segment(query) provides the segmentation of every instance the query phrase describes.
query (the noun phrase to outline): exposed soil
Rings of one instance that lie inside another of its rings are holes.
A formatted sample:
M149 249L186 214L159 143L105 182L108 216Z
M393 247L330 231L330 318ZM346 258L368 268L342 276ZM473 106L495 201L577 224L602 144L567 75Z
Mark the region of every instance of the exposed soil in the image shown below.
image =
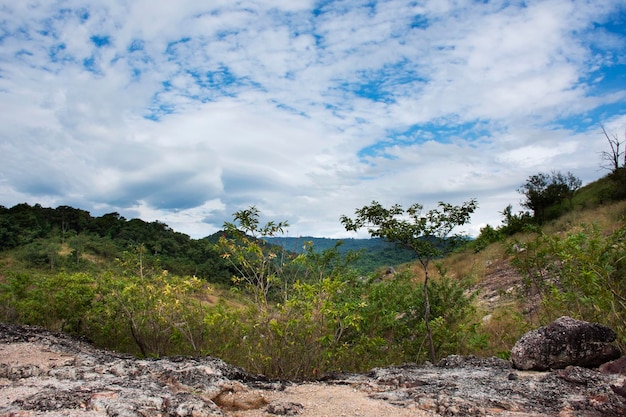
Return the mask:
M522 276L514 269L506 259L498 259L490 262L486 269L484 276L474 289L479 290L480 301L486 311L493 311L497 307L510 302L521 289L523 280Z

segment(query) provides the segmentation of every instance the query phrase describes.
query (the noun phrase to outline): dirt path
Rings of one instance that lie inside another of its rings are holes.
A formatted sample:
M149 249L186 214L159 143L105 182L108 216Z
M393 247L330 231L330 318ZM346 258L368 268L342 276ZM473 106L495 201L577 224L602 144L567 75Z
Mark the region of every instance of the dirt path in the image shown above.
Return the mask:
M331 385L319 383L308 383L304 384L291 386L280 392L261 392L269 404L295 404L292 409L301 417L379 417L383 416L406 417L417 417L434 415L415 408L398 407L386 402L369 398L367 393L345 385ZM261 417L276 416L267 412L267 406L258 409L243 411L237 411L228 413L234 417Z

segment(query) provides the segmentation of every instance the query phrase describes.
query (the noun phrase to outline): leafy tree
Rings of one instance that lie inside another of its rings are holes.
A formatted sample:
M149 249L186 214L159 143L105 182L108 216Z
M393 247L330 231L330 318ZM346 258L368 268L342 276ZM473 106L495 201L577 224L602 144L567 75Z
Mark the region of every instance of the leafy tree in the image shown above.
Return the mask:
M225 233L220 239L218 244L223 251L222 258L229 260L238 274L233 278L236 283L243 282L252 293L257 304L267 308L269 290L278 282L278 278L281 274L280 269L284 266L283 259L276 259L280 255L284 255L284 251L277 251L275 246L269 244L262 238L283 233L288 226L288 221L276 223L271 221L262 226L259 222L259 210L253 206L248 209L240 210L233 215L234 223L226 222L224 225Z
M115 238L126 223L126 219L117 212L105 214L103 216L94 218L88 225L88 229L102 237Z
M545 221L555 217L561 213L552 214L549 210L553 208L567 199L570 203L574 193L581 187L582 182L570 172L564 174L554 171L550 174L542 173L530 176L525 183L518 191L525 196L525 200L521 203L523 207L533 211L533 215L536 222L541 224Z
M347 362L355 363L354 351L365 342L357 336L361 320L359 311L363 303L360 296L350 297L349 284L355 278L348 266L352 258L339 253L337 246L320 252L314 251L312 244L305 243L305 252L295 257L290 257L282 247L269 244L265 238L284 232L288 222L270 222L260 226L258 209L253 207L234 213L234 223L224 223L225 232L219 239L218 246L222 249L224 258L231 262L236 272L234 280L243 283L252 295L254 301L239 313L226 312L223 308L216 309L205 319L213 333L224 327L234 327L231 333L237 338L236 348L221 352L236 362L243 363L246 368L266 375L295 378L312 378L329 369L337 369Z
M20 229L18 225L14 222L10 210L4 207L5 206L0 206L0 250L5 250L13 248L19 245L20 239Z
M380 237L412 249L416 254L423 268L425 276L423 286L424 308L424 319L429 345L431 361L436 362L436 355L430 323L431 310L428 295L429 273L429 265L432 260L442 255L446 246L460 236L451 234L456 227L466 224L477 207L477 201L473 199L459 206L455 206L440 201L437 209L433 209L423 214L423 206L417 203L412 205L405 210L397 204L388 209L383 207L380 203L374 201L368 206L355 210L356 218L352 219L344 215L340 219L347 231L356 231L365 226L372 237Z
M73 249L73 254L76 259L76 265L80 264L80 260L84 253L86 249L88 238L86 235L82 234L81 235L77 235L73 237L69 240L69 246Z
M61 242L64 242L69 232L72 231L77 234L83 232L91 220L89 212L68 206L59 206L53 212L50 220L53 227L58 227L61 233Z
M475 253L479 253L491 244L495 242L500 241L503 235L499 229L494 228L488 224L480 229L480 233L478 237L473 241L468 244L468 247L472 248Z
M534 225L532 215L527 211L521 211L517 213L513 213L513 207L510 203L501 213L503 217L501 226L496 229L502 233L502 234L510 236L522 231L530 225Z
M17 232L15 237L17 246L31 243L34 239L44 237L49 229L46 223L44 209L38 204L32 207L26 203L22 203L11 207L6 214L10 220L11 228Z

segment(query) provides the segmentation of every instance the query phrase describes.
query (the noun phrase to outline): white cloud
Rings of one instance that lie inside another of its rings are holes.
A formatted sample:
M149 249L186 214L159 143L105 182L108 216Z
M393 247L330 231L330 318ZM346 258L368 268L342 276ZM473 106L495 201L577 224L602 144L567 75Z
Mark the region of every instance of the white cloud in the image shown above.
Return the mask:
M7 4L0 12L0 204L8 206L24 201L53 205L68 204L100 214L109 211L163 222L197 238L216 230L236 210L255 204L266 216L291 221L290 233L301 235L344 236L338 217L370 202L434 205L440 200L458 203L476 196L481 207L471 227L473 232L486 223L499 224L499 211L520 199L516 190L530 174L554 169L572 172L587 181L597 178L604 138L599 133L600 122L616 131L624 130L626 92L615 72L626 49L624 30L625 10L618 0L501 2L431 1L413 4L397 0L366 2L352 0L329 2L297 1L211 2L210 6L192 0L170 3L74 0L68 3Z

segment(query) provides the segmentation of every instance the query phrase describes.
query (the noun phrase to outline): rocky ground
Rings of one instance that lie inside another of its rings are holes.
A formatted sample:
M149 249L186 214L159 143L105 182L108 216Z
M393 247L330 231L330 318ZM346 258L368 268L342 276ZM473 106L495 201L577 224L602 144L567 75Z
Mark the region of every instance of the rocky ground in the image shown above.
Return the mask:
M90 345L62 334L53 334L41 329L0 324L0 416L232 416L251 417L281 415L296 415L304 417L343 416L375 417L380 416L626 416L626 375L602 373L597 369L575 367L545 372L520 371L512 368L510 362L494 358L448 357L435 366L408 366L377 369L365 374L339 374L326 376L323 381L304 383L273 381L253 375L213 358L167 358L156 360L145 360L95 349Z

